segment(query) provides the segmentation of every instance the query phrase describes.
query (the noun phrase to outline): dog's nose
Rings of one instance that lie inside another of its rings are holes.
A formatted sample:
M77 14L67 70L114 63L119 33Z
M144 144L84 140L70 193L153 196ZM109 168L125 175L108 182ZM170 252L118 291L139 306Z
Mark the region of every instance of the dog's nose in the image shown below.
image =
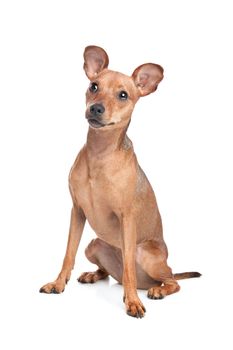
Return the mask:
M104 113L105 109L103 105L101 104L93 104L90 108L90 112L92 116L97 117L99 117Z

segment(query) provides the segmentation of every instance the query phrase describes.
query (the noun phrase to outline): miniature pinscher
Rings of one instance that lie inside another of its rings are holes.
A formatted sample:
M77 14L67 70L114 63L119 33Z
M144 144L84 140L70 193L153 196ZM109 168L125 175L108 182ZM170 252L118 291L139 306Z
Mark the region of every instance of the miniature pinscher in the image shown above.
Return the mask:
M138 163L131 141L126 134L131 118L134 107L139 98L155 91L163 78L163 68L157 64L149 63L141 65L129 76L108 69L109 58L107 54L102 48L95 46L87 46L84 52L84 70L90 82L86 95L86 117L89 127L86 143L78 155L71 170L69 177L69 187L73 202L69 235L66 252L61 271L56 280L43 286L39 291L45 293L60 293L64 291L66 284L69 280L74 266L76 254L85 224L86 218L98 237L90 242L85 251L88 260L99 267L95 272L84 272L77 280L82 283L93 283L106 278L109 274L124 287L124 301L127 314L134 317L143 317L146 310L138 296L137 289L148 289L148 298L153 299L161 299L168 295L179 291L180 287L176 280L200 276L199 272L189 272L177 274L173 274L171 269L167 264L168 251L163 238L162 222L153 190L146 176Z

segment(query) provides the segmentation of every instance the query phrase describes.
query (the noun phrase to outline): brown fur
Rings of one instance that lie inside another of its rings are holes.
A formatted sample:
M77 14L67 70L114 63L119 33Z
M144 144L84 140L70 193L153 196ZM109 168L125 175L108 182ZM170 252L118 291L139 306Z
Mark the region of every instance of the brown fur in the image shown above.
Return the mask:
M98 237L90 243L86 250L86 256L90 261L98 266L98 271L84 273L78 278L81 283L93 283L110 275L124 285L124 300L128 314L135 317L143 317L145 309L137 294L137 288L148 289L148 297L152 299L160 299L167 295L177 292L180 288L176 280L184 278L197 277L201 274L193 272L174 275L167 263L167 249L163 236L161 219L152 187L139 165L131 142L126 134L134 107L139 98L156 90L159 83L163 77L163 70L161 66L150 63L138 67L133 73L131 77L107 69L108 63L108 56L104 50L95 46L90 46L85 49L84 56L84 69L89 79L97 85L98 89L94 92L88 88L86 96L86 102L87 106L86 115L90 125L87 137L87 142L78 155L71 170L69 178L70 191L73 201L69 236L66 253L61 271L56 280L43 286L39 291L47 293L59 293L63 291L73 268L77 251L86 220L86 218ZM123 100L119 98L119 91L127 91L128 99ZM92 107L99 106L104 109L93 112ZM93 118L97 125L93 125Z

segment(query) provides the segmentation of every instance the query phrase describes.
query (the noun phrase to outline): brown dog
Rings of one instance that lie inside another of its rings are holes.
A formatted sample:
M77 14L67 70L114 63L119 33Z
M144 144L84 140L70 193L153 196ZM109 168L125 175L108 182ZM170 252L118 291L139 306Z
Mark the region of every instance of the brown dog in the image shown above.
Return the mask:
M94 46L88 46L84 53L84 69L91 82L86 95L87 104L86 117L90 126L87 137L87 143L80 152L70 172L69 181L70 190L73 201L70 229L66 253L61 271L55 281L47 284L41 288L39 292L50 293L60 293L64 291L65 285L69 280L75 261L76 254L84 227L86 218L98 237L86 247L86 256L90 261L98 266L97 271L83 273L79 278L79 282L86 283L93 283L110 275L124 286L124 298L127 314L136 317L143 317L145 309L137 294L137 289L148 289L148 297L152 299L160 299L167 295L177 292L180 288L176 280L180 279L200 276L198 272L183 273L174 275L167 263L167 248L163 238L161 219L153 189L139 165L130 140L126 134L134 107L139 98L155 91L158 85L163 78L163 69L160 65L150 63L139 66L133 73L131 77L108 69L108 56L102 48Z

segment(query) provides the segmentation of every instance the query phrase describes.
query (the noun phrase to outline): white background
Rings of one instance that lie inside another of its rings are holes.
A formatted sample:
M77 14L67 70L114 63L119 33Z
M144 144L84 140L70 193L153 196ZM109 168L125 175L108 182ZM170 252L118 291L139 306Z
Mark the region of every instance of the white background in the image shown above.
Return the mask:
M233 347L230 326L232 316L232 201L233 189L232 152L233 148L232 135L232 61L232 22L231 1L108 1L8 1L0 1L0 177L0 212L1 286L0 291L1 349L82 349L154 348L205 349L214 348L227 350ZM162 65L165 70L165 77L157 92L140 100L135 110L129 132L140 163L154 187L163 220L165 238L170 252L169 263L174 272L197 270L203 274L202 278L181 281L181 291L160 301L152 301L146 298L146 292L139 293L147 309L146 318L139 320L125 316L122 300L122 288L111 279L94 285L80 285L75 278L83 271L94 268L85 259L83 251L93 235L90 228L86 226L71 281L62 295L46 295L38 293L40 286L54 279L60 270L66 244L71 204L67 183L68 173L78 151L84 143L88 126L84 118L85 104L84 96L88 81L82 69L84 47L91 44L103 46L110 56L110 68L129 74L140 64L151 61Z

